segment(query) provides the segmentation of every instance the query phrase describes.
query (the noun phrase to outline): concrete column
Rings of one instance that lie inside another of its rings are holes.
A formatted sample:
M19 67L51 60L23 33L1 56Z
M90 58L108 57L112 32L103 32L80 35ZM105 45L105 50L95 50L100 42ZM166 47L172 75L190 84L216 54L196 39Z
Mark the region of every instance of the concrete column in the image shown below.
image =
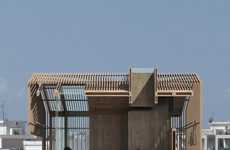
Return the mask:
M215 141L215 150L218 150L218 142L219 138L220 137L216 136Z
M207 150L207 136L205 136L204 139L204 144L203 142L204 146L204 150Z

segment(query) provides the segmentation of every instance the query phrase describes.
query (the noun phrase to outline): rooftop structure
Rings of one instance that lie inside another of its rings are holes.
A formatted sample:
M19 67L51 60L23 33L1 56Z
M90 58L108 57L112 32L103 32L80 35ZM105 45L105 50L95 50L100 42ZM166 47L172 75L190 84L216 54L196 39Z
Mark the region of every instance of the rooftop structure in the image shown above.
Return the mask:
M127 73L44 73L34 73L28 83L29 111L29 116L30 132L43 138L43 149L47 148L50 150L60 150L67 146L77 150L142 150L156 149L157 150L176 150L196 150L201 149L201 134L200 130L202 125L201 110L202 103L200 90L201 82L198 76L192 73L180 74L166 74L158 73L157 69L145 69L133 68Z

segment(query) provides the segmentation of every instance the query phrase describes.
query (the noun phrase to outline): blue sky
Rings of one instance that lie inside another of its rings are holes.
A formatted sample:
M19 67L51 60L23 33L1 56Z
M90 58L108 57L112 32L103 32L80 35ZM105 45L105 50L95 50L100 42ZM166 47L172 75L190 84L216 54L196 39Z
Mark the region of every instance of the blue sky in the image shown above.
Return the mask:
M27 111L26 82L33 72L74 72L103 71L126 72L130 66L141 67L151 67L158 65L161 72L197 72L203 80L204 88L204 121L206 125L209 117L212 116L217 120L230 120L230 62L229 58L230 54L230 0L158 0L94 0L90 1L86 0L74 0L62 1L58 0L48 1L0 0L0 96L0 100L5 102L5 107L8 119L27 119Z

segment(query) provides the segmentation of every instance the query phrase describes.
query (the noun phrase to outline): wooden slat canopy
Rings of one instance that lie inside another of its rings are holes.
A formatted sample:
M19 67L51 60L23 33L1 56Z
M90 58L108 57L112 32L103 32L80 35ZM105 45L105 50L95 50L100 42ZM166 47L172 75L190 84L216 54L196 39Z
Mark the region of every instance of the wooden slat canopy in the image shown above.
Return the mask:
M130 76L126 73L48 73L35 73L37 74L33 74L31 79L29 80L28 84L30 91L31 89L32 94L35 94L37 85L44 84L52 84L81 85L85 85L85 90L89 92L90 93L92 93L96 91L101 92L105 91L108 92L114 91L121 92L129 91L129 80L128 76ZM187 91L192 90L193 85L198 83L200 82L199 78L195 73L193 74L186 73L184 74L157 74L157 91Z
M91 96L104 97L106 96L129 97L131 93L130 88L129 73L35 73L28 82L29 112L29 121L33 124L37 124L42 127L45 123L45 118L40 116L44 114L45 110L42 101L42 97L37 96L36 94L38 90L41 85L52 85L56 86L61 85L83 85L85 89L86 96ZM154 80L158 83L155 84L157 88L152 90L155 94L156 97L161 96L191 96L192 94L193 86L200 83L199 77L195 74L191 74L187 73L183 74L160 74L156 74L157 79Z

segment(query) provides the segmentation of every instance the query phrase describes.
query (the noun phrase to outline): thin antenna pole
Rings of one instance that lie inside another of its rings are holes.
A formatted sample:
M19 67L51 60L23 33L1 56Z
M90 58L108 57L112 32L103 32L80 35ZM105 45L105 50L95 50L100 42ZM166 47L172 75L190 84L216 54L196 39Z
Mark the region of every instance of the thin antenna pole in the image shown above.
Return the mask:
M6 102L2 101L0 106L2 113L2 119L4 122L5 118L5 103Z

